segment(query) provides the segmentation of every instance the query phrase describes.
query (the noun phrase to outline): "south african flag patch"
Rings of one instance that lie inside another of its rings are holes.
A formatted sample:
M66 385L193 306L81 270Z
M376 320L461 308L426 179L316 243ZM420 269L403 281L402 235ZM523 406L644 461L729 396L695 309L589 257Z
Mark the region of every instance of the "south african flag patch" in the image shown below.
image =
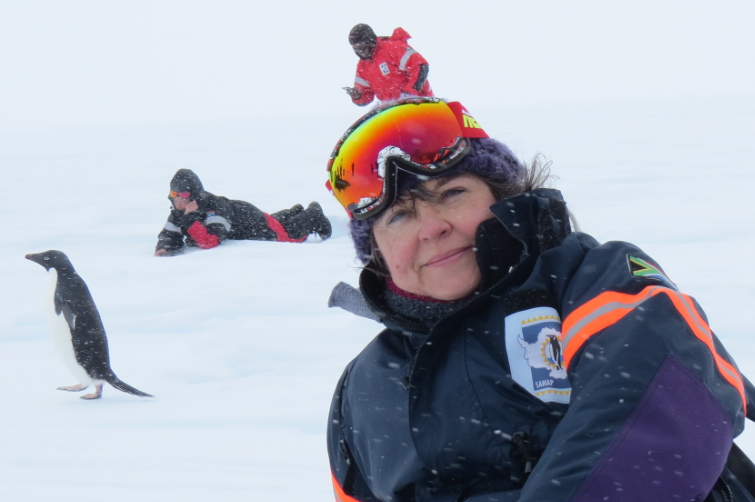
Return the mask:
M654 265L647 261L640 258L629 255L627 255L629 268L631 275L635 277L649 279L657 281L672 289L677 290L678 288L658 266Z

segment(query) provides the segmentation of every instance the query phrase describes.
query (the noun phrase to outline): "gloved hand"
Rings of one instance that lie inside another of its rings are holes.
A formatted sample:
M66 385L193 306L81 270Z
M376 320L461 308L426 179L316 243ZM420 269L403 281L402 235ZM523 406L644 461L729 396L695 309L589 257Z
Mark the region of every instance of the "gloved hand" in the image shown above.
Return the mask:
M182 216L182 228L186 228L186 229L190 228L193 224L195 222L204 220L206 215L200 211L194 211L187 213Z
M342 87L342 89L346 91L346 92L352 99L356 100L360 99L362 95L361 91L355 88L349 87Z
M183 253L183 248L179 248L179 249L170 250L166 249L161 249L157 250L154 254L154 256L159 257L166 257L175 256Z

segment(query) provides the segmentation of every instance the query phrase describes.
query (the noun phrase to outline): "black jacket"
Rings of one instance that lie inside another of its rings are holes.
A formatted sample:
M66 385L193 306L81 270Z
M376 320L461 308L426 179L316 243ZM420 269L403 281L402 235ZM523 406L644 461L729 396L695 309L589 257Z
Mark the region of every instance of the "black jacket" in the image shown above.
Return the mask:
M721 493L732 490L739 500L754 501L724 467L734 438L743 430L746 411L753 417L753 387L740 375L731 357L708 327L705 315L693 299L679 292L653 260L633 245L616 241L601 245L588 235L570 232L565 204L557 191L541 189L498 202L491 209L497 218L482 223L477 235L478 260L485 280L474 299L430 328L387 309L384 280L365 269L359 283L369 307L386 327L345 370L334 394L327 437L336 496L342 501L493 502L703 500L717 483Z
M165 249L172 252L180 250L185 245L206 248L214 247L226 239L237 240L251 239L256 240L276 240L277 235L268 225L264 213L253 205L245 201L231 200L203 191L197 199L199 209L187 215L182 211L172 209L165 226L159 234L156 250ZM216 237L216 241L205 237L208 234Z
M215 247L226 239L239 240L276 240L278 236L268 225L266 214L246 201L233 200L205 191L199 178L192 170L180 169L171 181L171 188L177 191L187 190L198 205L198 210L187 214L182 211L172 209L167 221L159 235L156 250L164 249L172 253L180 251L184 245L206 248Z

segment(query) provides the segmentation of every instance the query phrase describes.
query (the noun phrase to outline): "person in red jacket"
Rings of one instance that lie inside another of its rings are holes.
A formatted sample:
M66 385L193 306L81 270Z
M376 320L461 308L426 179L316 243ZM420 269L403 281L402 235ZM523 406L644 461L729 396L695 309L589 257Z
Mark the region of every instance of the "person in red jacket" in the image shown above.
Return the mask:
M349 41L354 51L360 59L357 66L354 87L344 87L354 103L360 106L368 105L376 97L381 103L414 96L434 96L427 78L430 66L424 57L407 44L407 40L412 37L402 28L396 28L390 37L377 37L371 27L365 24L356 24L349 33Z

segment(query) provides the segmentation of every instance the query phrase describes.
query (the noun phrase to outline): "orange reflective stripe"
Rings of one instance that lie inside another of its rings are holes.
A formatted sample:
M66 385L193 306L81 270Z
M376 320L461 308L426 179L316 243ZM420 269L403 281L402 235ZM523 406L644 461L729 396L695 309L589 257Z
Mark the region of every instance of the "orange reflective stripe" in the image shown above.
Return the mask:
M743 381L737 369L719 355L716 351L711 330L695 307L693 301L690 297L668 288L659 286L648 286L636 295L613 292L606 292L580 306L565 319L562 328L563 350L565 367L568 368L573 357L591 337L605 328L614 324L650 298L661 293L666 294L696 337L707 346L720 373L740 394L746 412L746 399Z
M345 493L338 482L333 473L331 473L332 480L336 502L359 502L358 500L345 494Z
M687 296L669 289L668 295L695 335L699 339L707 346L713 358L720 373L730 384L736 388L742 399L744 408L746 413L746 405L747 401L744 388L744 384L741 375L735 367L720 356L716 351L712 333L709 327L697 311L691 298Z
M617 322L652 295L652 289L657 287L652 285L636 295L632 295L615 292L606 292L580 306L565 319L562 326L562 344L564 352L564 361L567 368L571 360L576 353L589 338L599 331Z

